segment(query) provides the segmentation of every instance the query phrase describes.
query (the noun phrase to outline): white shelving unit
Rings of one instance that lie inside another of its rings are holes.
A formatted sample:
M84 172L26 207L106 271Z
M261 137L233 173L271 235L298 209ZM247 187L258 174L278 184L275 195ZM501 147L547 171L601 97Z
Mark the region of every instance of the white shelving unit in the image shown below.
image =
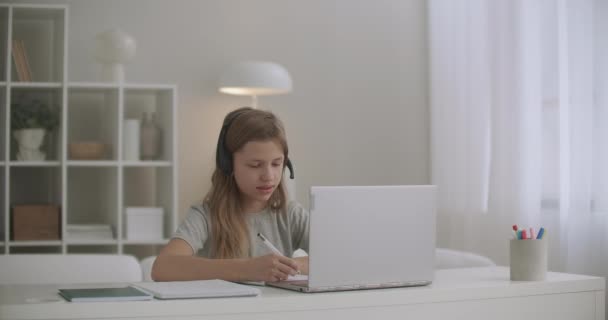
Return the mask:
M0 182L0 218L0 254L31 252L73 253L96 252L143 255L155 254L159 246L166 244L177 223L177 176L176 121L177 89L175 85L164 85L123 83L69 82L67 49L68 7L60 5L0 4L0 98ZM24 97L36 98L53 107L60 115L60 127L45 140L44 150L47 155L46 161L17 161L16 156L17 147L11 133L11 103ZM46 241L14 241L11 234L11 205L30 203L53 203L61 207L61 239ZM158 159L151 161L123 161L123 123L125 119L142 117L143 112L155 112L157 121L162 130L162 154ZM163 234L158 240L127 240L126 235L125 208L132 206L163 207ZM115 231L114 239L86 240L66 239L66 227L70 224L111 224ZM69 143L95 141L105 143L107 151L103 159L89 160L71 160L69 152ZM22 40L32 71L32 82L18 81L12 54L12 39Z

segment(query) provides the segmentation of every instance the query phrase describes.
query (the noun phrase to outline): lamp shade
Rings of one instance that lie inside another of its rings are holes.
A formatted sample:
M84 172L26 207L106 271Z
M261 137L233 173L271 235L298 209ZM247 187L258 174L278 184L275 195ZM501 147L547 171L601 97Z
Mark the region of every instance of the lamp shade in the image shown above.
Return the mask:
M272 62L254 61L245 61L236 63L232 65L224 71L220 78L219 85L219 91L223 93L238 95L248 95L252 96L273 95L288 93L292 90L292 81L290 76L286 69L280 65Z

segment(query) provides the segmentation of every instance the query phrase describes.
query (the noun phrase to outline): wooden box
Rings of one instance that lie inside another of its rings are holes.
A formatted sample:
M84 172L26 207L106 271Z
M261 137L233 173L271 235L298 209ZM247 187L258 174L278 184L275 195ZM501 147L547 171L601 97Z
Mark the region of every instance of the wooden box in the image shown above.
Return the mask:
M60 206L49 204L33 205L12 205L11 234L11 240L60 240L61 229Z

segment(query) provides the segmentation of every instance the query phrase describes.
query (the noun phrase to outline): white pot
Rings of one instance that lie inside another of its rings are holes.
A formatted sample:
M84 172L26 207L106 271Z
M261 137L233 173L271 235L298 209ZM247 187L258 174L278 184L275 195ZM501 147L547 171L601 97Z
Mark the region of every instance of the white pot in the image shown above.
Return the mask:
M22 161L42 161L46 159L46 154L39 150L44 140L45 133L46 133L45 129L39 128L34 128L30 129L25 129L15 130L13 134L18 143L19 149L17 155L17 160Z

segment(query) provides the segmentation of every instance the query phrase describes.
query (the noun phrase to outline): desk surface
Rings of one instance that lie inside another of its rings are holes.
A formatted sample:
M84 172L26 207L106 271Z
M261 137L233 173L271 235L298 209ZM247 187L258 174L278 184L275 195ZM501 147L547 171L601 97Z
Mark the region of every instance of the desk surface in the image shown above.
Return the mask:
M170 300L76 303L68 303L57 295L57 288L80 287L118 286L122 284L84 285L0 285L0 319L47 319L51 318L72 319L160 317L161 318L229 316L246 315L253 313L276 313L350 309L371 307L376 308L452 302L490 300L552 295L584 293L595 296L593 306L585 301L585 308L596 308L593 314L601 313L602 319L604 314L603 303L605 284L605 278L549 272L546 281L534 282L517 282L509 280L509 269L504 267L477 268L436 270L434 282L430 286L308 294L261 286L262 294L256 297ZM594 306L601 300L601 305Z

